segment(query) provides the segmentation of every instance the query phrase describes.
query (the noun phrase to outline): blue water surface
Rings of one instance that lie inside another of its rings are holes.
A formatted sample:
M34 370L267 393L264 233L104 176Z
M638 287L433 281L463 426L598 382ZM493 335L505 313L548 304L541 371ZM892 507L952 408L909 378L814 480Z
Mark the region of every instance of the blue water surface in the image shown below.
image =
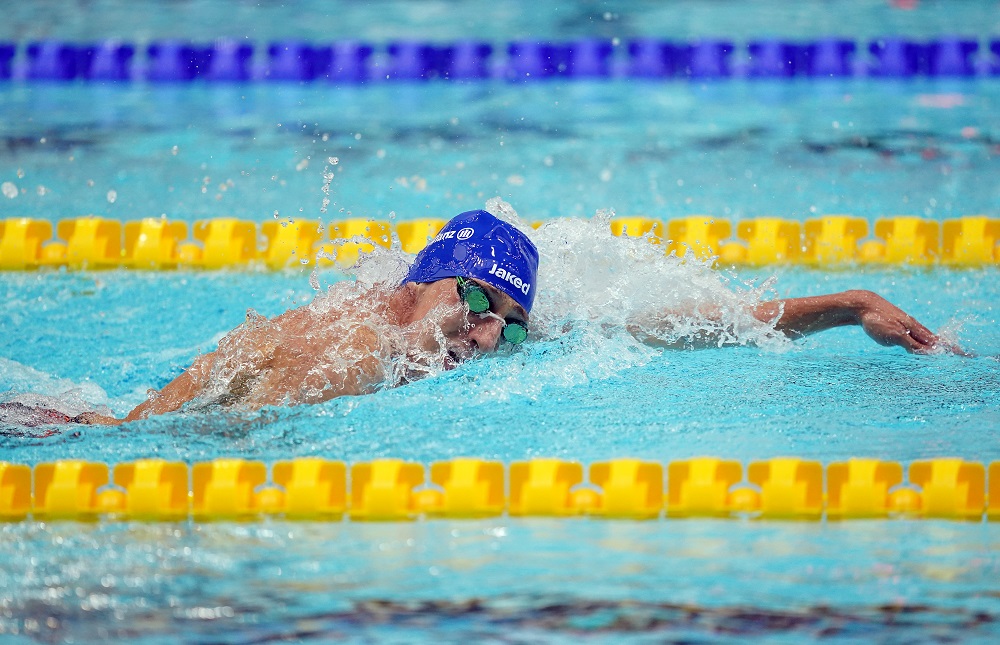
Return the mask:
M733 219L775 215L800 220L827 214L850 214L871 219L904 213L937 219L995 212L1000 193L994 178L1000 161L1000 84L991 79L854 80L738 80L710 83L579 80L522 85L493 81L471 84L399 84L368 87L305 86L256 83L245 85L68 86L39 83L7 86L2 90L9 119L3 131L8 162L0 171L6 215L60 218L94 214L125 220L161 215L186 222L228 215L256 221L285 218L313 220L349 216L401 221L481 207L488 198L501 195L529 222L558 216L591 217L597 209L668 219L697 213ZM322 213L324 169L333 173L327 210Z

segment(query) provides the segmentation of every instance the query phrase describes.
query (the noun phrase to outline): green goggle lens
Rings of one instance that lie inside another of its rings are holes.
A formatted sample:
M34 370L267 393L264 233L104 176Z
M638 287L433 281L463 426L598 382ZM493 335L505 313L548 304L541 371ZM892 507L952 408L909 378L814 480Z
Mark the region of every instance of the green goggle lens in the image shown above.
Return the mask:
M470 313L482 314L490 311L490 302L488 296L483 288L460 277L456 277L459 294L469 308ZM505 326L502 333L504 339L508 342L515 345L523 343L527 337L527 326L517 321L505 321Z
M486 313L490 308L490 304L488 296L483 288L460 277L456 277L460 297L465 301L472 313Z
M528 333L526 328L523 324L515 322L508 322L503 330L503 336L506 341L512 344L517 345L522 343L526 340Z
M470 311L474 313L486 313L490 308L489 300L483 289L477 286L468 286L467 284L464 295L464 299L468 306Z

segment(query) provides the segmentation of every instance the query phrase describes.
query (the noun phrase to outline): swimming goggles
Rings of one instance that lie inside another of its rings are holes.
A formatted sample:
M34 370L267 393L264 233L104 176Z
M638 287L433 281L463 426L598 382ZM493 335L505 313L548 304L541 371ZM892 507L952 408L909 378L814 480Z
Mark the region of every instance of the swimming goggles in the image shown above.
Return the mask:
M499 319L491 310L491 302L485 289L478 285L461 277L456 277L459 295L467 305L471 313L491 315ZM503 319L504 325L502 335L505 340L514 345L520 345L527 337L527 325L522 321L510 319Z

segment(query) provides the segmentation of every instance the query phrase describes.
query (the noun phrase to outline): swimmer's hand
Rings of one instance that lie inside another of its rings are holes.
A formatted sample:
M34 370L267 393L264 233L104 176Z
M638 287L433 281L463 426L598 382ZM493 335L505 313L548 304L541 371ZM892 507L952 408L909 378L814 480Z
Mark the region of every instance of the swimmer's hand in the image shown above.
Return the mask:
M99 414L95 412L85 412L70 419L70 422L87 425L111 425L115 426L120 425L126 420Z
M850 292L857 300L857 315L858 323L870 337L881 345L902 347L913 354L925 354L945 352L965 356L970 356L958 346L942 339L911 316L877 294L869 291Z
M754 316L763 321L774 321L775 329L791 337L796 338L835 327L849 325L860 325L871 338L884 346L900 346L912 353L923 354L944 352L965 356L970 355L954 344L942 339L903 311L874 292L862 290L853 290L828 295L786 299L762 303L754 309Z

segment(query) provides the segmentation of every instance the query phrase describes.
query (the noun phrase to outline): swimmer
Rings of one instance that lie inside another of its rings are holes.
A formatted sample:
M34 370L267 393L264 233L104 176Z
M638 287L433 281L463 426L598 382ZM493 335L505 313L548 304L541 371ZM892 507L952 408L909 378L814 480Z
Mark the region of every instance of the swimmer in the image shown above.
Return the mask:
M288 311L270 320L251 312L246 322L224 338L216 351L199 356L187 370L121 419L86 412L71 421L85 423L118 424L174 411L191 402L236 404L253 410L264 406L320 402L342 396L359 395L411 381L436 370L450 369L479 354L494 352L502 343L521 344L529 336L529 316L534 302L539 256L534 244L515 227L482 210L463 213L453 218L418 255L401 285L365 290L331 305L320 296L308 305ZM902 347L911 353L958 352L909 315L871 291L848 291L836 294L769 301L756 305L751 314L792 339L836 327L857 324L879 344ZM657 345L656 324L666 326L675 312L664 312L660 320L628 330L640 340ZM714 312L697 311L700 316L711 318Z
M246 323L224 337L216 351L199 356L187 370L121 419L86 412L73 420L86 423L117 424L173 411L192 401L238 405L253 409L269 405L316 403L342 396L365 394L420 378L424 374L453 368L476 355L494 351L501 343L520 344L527 338L529 314L535 299L538 253L533 243L520 230L484 211L471 211L453 218L419 254L400 286L364 290L332 305L321 295L308 305L293 309L269 320L251 313Z

